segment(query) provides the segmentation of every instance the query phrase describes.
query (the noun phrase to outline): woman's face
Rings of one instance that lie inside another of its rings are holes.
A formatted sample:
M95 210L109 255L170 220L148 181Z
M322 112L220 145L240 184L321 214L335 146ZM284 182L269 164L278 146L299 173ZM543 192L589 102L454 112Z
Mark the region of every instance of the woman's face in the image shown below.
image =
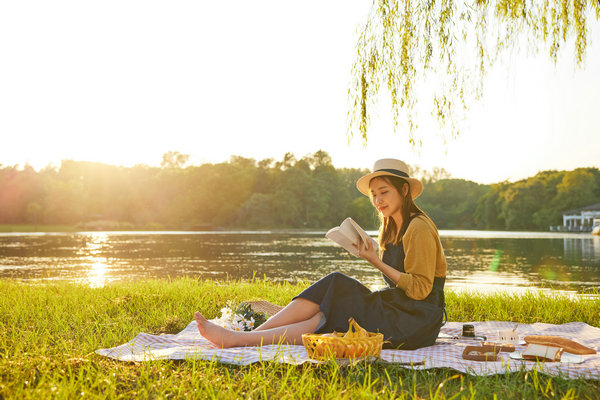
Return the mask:
M386 180L380 177L370 180L370 196L372 203L379 212L385 217L389 217L395 215L401 215L402 209L403 196L399 192L393 185Z

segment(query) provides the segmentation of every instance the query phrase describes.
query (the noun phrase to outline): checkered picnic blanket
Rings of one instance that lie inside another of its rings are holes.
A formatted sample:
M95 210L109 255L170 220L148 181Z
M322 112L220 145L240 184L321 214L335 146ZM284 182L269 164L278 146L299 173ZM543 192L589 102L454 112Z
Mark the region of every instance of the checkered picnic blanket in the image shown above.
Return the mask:
M195 321L192 321L184 330L177 334L154 335L141 333L129 342L113 348L96 350L97 354L123 361L146 361L160 359L201 359L241 365L264 361L298 364L306 362L319 362L309 358L304 347L299 345L270 345L259 347L240 347L225 349L218 349L199 334ZM474 375L490 375L516 371L536 369L549 374L572 378L583 378L600 380L600 354L583 356L584 362L577 364L554 362L542 363L515 359L511 359L507 353L500 353L499 362L482 362L463 360L462 355L465 345L479 345L479 341L453 337L461 334L463 322L448 322L441 330L442 336L436 341L435 345L416 350L382 350L381 357L382 362L399 363L404 367L418 369L441 368L450 368ZM547 335L560 336L573 340L600 352L600 329L579 322L557 325L541 323L529 324L519 324L516 330L523 337L527 335ZM477 335L487 336L488 340L495 340L498 330L515 328L515 322L488 321L486 322L464 322L474 325ZM524 350L525 346L516 345L516 351Z

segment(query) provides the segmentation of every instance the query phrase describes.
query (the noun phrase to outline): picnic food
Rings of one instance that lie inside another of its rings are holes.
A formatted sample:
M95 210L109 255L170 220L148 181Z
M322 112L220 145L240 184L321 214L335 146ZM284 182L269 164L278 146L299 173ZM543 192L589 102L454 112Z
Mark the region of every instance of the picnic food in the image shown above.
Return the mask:
M534 335L530 336L526 336L524 339L528 346L522 354L522 358L526 360L531 360L557 362L562 360L561 359L563 352L565 352L576 355L595 354L596 351L571 340L561 337L553 336Z
M596 354L595 350L582 345L581 344L566 338L554 336L532 335L524 338L525 342L530 345L533 344L540 345L557 348L562 348L566 352L573 354L581 355L592 354Z
M526 360L531 360L548 361L553 362L560 361L563 349L559 347L551 347L543 345L535 344L529 344L525 351L522 352L522 358Z
M379 356L383 343L383 334L369 332L363 328L352 318L349 318L349 330L344 333L340 333L336 332L324 334L302 334L303 343L309 356L314 359L345 358L353 358L375 356Z
M368 332L357 323L354 319L355 318L350 318L349 321L349 330L344 334L344 338L355 338L368 337Z
M466 346L463 352L462 357L464 359L474 361L497 361L497 357L500 350L500 346L486 345L482 345L480 346Z
M515 351L515 345L513 344L508 344L504 343L500 344L501 343L488 342L484 342L480 345L485 346L489 346L494 347L499 349L499 352L511 352Z

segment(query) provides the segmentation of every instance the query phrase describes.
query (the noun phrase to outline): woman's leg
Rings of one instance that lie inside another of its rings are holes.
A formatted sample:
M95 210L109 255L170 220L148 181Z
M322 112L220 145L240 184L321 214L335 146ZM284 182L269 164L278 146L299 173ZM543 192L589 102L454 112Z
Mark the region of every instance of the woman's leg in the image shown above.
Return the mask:
M369 289L354 279L338 272L333 272L322 278L305 290L282 310L269 319L262 325L255 329L255 331L261 331L302 321L310 318L320 312L319 304L331 297L347 296L352 293L359 292L365 294L370 293ZM311 301L306 298L315 299Z
M303 321L260 331L241 332L228 330L209 321L197 311L195 317L201 335L219 347L224 348L243 346L252 346L276 344L280 343L297 344L302 344L302 334L314 332L323 315L319 312L308 319Z
M307 320L311 318L320 312L319 305L309 300L302 298L296 298L276 314L271 317L264 323L255 329L254 331L261 331L295 323Z

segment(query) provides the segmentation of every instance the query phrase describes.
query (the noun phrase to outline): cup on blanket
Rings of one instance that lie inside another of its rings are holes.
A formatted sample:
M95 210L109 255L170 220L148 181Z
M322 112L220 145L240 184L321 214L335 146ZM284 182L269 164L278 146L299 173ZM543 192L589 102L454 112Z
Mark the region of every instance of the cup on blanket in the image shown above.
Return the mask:
M505 329L507 330L499 330L498 333L498 342L501 343L505 343L518 344L520 341L520 337L518 332L514 330L510 329Z

